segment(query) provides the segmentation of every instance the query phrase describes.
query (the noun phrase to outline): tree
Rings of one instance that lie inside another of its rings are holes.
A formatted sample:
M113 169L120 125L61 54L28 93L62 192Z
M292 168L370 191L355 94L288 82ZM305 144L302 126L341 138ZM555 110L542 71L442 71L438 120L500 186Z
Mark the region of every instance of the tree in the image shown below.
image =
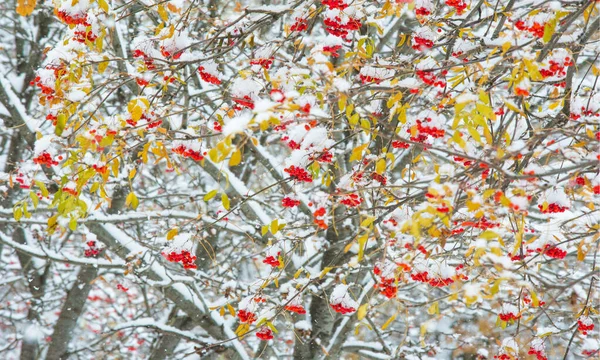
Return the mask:
M592 358L598 356L598 272L600 100L598 53L600 5L598 1L431 0L195 1L56 0L52 1L18 0L0 4L0 137L0 274L0 351L13 359L165 358L442 359Z

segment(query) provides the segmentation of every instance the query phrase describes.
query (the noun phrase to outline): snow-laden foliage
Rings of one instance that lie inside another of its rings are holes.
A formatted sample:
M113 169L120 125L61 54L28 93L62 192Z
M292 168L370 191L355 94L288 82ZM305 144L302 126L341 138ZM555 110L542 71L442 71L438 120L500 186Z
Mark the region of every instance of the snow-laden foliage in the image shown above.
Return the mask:
M161 359L165 358L282 359L567 359L598 356L598 291L600 116L600 2L589 0L393 0L235 1L205 0L10 0L0 3L0 351L8 359Z

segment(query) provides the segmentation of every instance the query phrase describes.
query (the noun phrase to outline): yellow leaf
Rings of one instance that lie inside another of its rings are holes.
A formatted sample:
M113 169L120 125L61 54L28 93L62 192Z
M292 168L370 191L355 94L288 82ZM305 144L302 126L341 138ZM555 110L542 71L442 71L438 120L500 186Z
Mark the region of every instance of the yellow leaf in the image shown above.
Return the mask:
M373 222L376 218L372 216L368 216L361 222L360 226L365 228L372 224Z
M139 201L136 195L132 192L130 192L126 198L126 206L131 206L131 208L135 210L138 207Z
M346 95L342 94L339 99L338 102L338 106L340 111L344 111L346 106L346 102L347 98Z
M439 314L439 304L436 300L436 302L432 303L428 309L427 311L429 315Z
M474 127L470 126L467 129L472 138L479 143L482 143L480 134L479 133Z
M105 71L109 64L109 61L104 61L98 64L98 70L99 74L101 74Z
M362 159L362 155L364 150L367 146L369 144L363 144L353 149L350 159L350 162L355 161Z
M31 14L35 8L36 4L37 4L37 0L17 0L16 13L22 16L27 16Z
M172 240L178 233L178 228L174 228L170 230L169 230L166 235L167 240Z
M556 23L557 22L556 18L554 18L549 21L545 23L544 30L543 41L544 43L548 43L551 39L554 33L555 33Z
M502 55L503 55L510 49L511 45L512 44L508 41L506 42L502 45Z
M99 7L105 12L108 13L109 9L108 2L107 4L106 0L98 0Z
M238 149L236 149L233 153L229 161L229 165L230 167L238 165L241 161L242 157L241 151Z
M358 238L358 248L359 246L358 253L358 261L361 261L364 255L364 251L367 244L368 236L368 234L364 234Z
M230 314L230 315L235 317L235 311L233 307L228 303L229 304L226 304L228 310Z
M207 193L203 198L204 201L206 202L210 200L215 197L218 192L219 191L215 189Z
M136 168L134 168L130 170L128 178L130 179L134 179L133 178L136 174L137 171Z
M142 108L138 106L134 106L132 110L131 111L132 119L135 123L136 122L141 118L143 112Z
M477 111L488 119L492 120L496 120L496 116L491 106L486 104L478 103L477 102L476 107Z
M363 319L366 316L368 307L368 303L365 303L358 308L357 314L357 318L359 321Z
M243 323L239 325L235 332L235 334L241 337L249 331L249 324L245 323Z
M396 319L397 314L395 314L389 318L382 326L381 329L384 330Z
M270 230L272 234L276 234L277 233L279 229L278 223L278 219L276 219L271 222Z
M163 5L158 5L157 9L159 14L159 15L164 22L167 22L168 20L168 16L167 12L164 7Z
M221 196L221 199L223 207L227 210L231 209L230 208L230 201L228 197L224 192Z
M30 197L32 200L32 204L33 202L34 209L38 209L37 208L39 201L39 199L35 192L31 191L30 193Z
M321 272L319 276L321 278L323 278L327 273L333 269L333 267L325 267Z
M386 168L386 163L385 159L379 159L376 164L376 169L375 167L376 173L380 174L380 175L384 173Z
M496 232L489 230L487 230L481 234L480 237L483 239L490 240L494 239L499 238L499 236Z
M49 193L45 185L45 184L40 181L36 180L35 182L36 186L40 189L43 196L43 197L47 197Z
M461 133L457 131L455 131L453 135L452 140L458 144L461 148L466 149L466 143L462 138Z

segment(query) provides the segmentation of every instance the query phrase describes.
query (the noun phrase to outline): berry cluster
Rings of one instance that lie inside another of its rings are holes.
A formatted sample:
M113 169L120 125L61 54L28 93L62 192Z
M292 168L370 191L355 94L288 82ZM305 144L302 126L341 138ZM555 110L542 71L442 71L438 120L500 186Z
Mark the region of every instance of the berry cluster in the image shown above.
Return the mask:
M349 194L345 196L344 197L341 201L341 203L347 206L352 208L357 207L362 203L363 199L357 194L353 193L354 194Z
M53 160L51 155L47 152L45 151L33 159L34 163L42 165L44 165L49 168L53 166L58 165L58 161Z
M360 29L361 25L360 19L349 18L346 23L342 24L342 21L340 17L337 16L332 19L328 18L324 19L325 29L328 33L335 36L340 37L345 39L349 32L350 31L354 31Z
M93 42L98 38L98 36L94 34L91 30L83 29L82 30L74 31L74 35L73 40L74 40L80 43L85 43L86 41Z
M92 164L92 169L96 171L96 172L100 174L104 174L108 171L108 167L105 165L101 166L94 164L93 166Z
M425 84L436 87L444 88L446 85L446 81L442 79L437 77L433 72L432 70L418 70L417 69L416 74ZM443 70L440 74L444 76L447 74L447 70Z
M476 222L474 222L466 221L462 223L462 226L466 227L468 226L479 229L484 230L492 228L498 227L501 225L498 223L491 222L484 216Z
M172 53L172 52L168 50L163 46L160 47L161 54L166 58L170 58L172 55L172 58L176 60L180 58L184 51L176 51Z
M340 45L333 45L331 46L323 46L323 52L327 52L331 54L329 55L335 58L339 57L339 54L336 52L342 48L342 46Z
M252 59L250 62L251 65L258 65L265 69L269 69L273 62L273 57L269 58L262 58Z
M461 15L467 7L467 3L464 2L464 0L446 0L446 5L455 8L458 15Z
M20 188L23 189L30 189L33 184L33 180L32 180L28 178L22 173L18 172L17 177L14 179L20 184ZM26 181L29 180L31 181Z
M301 202L299 200L293 199L289 197L284 197L282 200L282 206L285 207L292 208L297 206L300 205Z
M351 307L345 307L342 303L338 303L336 304L332 304L330 305L333 310L341 314L350 314L355 312L356 310L355 308Z
M414 36L413 39L413 43L412 48L417 51L422 51L433 47L434 44L432 40L422 37L418 36Z
M508 354L502 353L504 354L496 355L495 354L494 359L501 360L515 360L515 357L512 356Z
M523 297L523 302L528 305L530 304L534 307L536 307L532 302L532 301L528 294L524 294ZM537 307L540 307L546 304L544 301L538 301Z
M558 247L547 244L546 244L543 249L540 248L536 249L536 252L541 253L551 258L558 259L563 259L566 257L567 253L566 251L559 248Z
M216 85L217 85L221 84L221 80L219 79L214 75L206 71L205 67L201 66L198 69L199 74L202 80L209 83Z
M151 58L141 50L137 49L133 51L133 57L136 58L143 58L144 63L146 67L148 70L152 70L156 69L156 67L153 62L153 59Z
M179 253L172 251L169 253L161 253L169 262L179 262L183 265L184 269L196 269L197 267L195 263L196 257L192 255L189 251L183 250Z
M587 335L588 331L593 331L594 327L594 323L593 323L592 319L587 316L582 316L577 321L578 325L578 329L582 334L583 335Z
M431 11L425 7L417 7L416 6L415 11L416 16L427 16L431 14Z
M238 110L242 110L245 107L250 109L254 109L255 105L253 100L252 99L249 95L246 95L242 98L233 98L231 99L239 105L234 105L234 109Z
M34 85L38 87L45 96L47 100L51 101L54 97L55 90L52 88L43 84L40 76L36 76L30 83L30 85Z
M277 89L273 89L270 91L270 95L273 100L277 102L282 103L284 102L286 98L285 95L281 90ZM285 130L285 125L281 124L279 124L273 129L277 131L281 130Z
M550 205L549 203L547 207L544 211L544 208L543 204L539 204L538 207L542 213L560 213L564 212L570 208L566 206L562 206L556 203L551 203Z
M463 165L463 166L467 167L471 166L474 162L474 161L460 157L456 156L452 158L454 159L453 160L459 163L462 163Z
M342 10L346 9L349 5L344 2L344 0L322 0L322 4L328 7L333 10L333 9L337 9Z
M284 172L289 173L290 177L297 181L303 182L307 182L309 183L313 181L312 177L305 169L292 165L288 168L284 169Z
M64 193L68 193L76 197L78 194L77 190L66 186L62 188L62 190Z
M99 254L100 250L97 246L96 241L90 240L92 241L88 241L86 244L88 248L86 250L85 248L84 255L86 257L97 257Z
M427 122L431 122L433 120L430 118L426 118L422 121L416 119L417 125L416 125L418 133L417 135L409 137L411 141L419 142L423 142L428 139L428 135L434 138L442 138L445 134L445 130L438 128L434 126L430 126L426 125ZM408 129L407 132L411 134L412 129Z
M284 307L285 310L303 315L304 314L306 314L306 310L303 306L299 305L288 305Z
M48 121L51 121L54 126L58 125L57 124L57 121L58 119L56 115L52 114L48 114L46 117L47 122Z
M363 84L370 83L374 83L378 84L384 80L382 79L366 75L360 74L359 77L361 81Z
M519 20L515 22L515 27L520 30L522 31L526 31L539 38L543 38L544 34L544 30L545 24L541 24L537 22L533 22L532 26L527 26L523 20Z
M291 31L294 32L301 32L307 29L308 29L308 21L305 19L297 17L296 19L295 17L295 22L290 28Z
M155 113L151 112L148 116L145 112L141 115L140 119L136 121L132 118L126 119L126 123L133 127L137 126L138 122L140 120L145 120L147 123L147 127L151 129L159 126L162 124L162 120L155 120Z
M537 350L533 348L530 348L528 352L529 355L535 355L537 359L538 360L545 360L549 359L545 356L545 354L543 350Z
M517 96L521 96L525 97L530 95L529 91L528 90L524 88L516 87L514 91L515 95Z
M72 15L68 14L65 10L61 10L56 12L56 16L63 22L69 25L79 25L88 26L92 25L88 22L87 15L88 14L76 15Z
M391 142L392 147L397 149L399 148L403 149L407 149L411 146L409 145L411 144L407 143L397 140L393 141Z
M541 68L539 71L541 75L545 78L555 76L559 76L563 77L567 75L566 74L565 68L574 65L574 63L570 57L566 57L562 64L554 60L549 60L549 68Z
M273 267L278 267L282 264L281 263L278 258L280 254L278 251L277 256L275 256L271 255L266 257L263 261L263 263L267 264Z
M380 289L380 293L389 299L393 298L397 295L398 288L396 284L396 279L393 277L385 277L381 269L377 266L375 266L373 271L378 278L378 284L375 285L376 288Z
M196 161L200 161L204 159L204 158L200 152L188 148L184 145L180 145L172 149L173 152L180 155L184 157L188 157Z
M238 317L241 323L247 323L251 324L257 320L257 318L255 314L249 311L242 309L240 309L237 314Z
M376 181L379 182L382 186L386 186L387 182L387 178L384 176L375 172L374 171L371 175L371 178Z
M499 318L503 321L508 322L512 320L517 320L522 316L519 314L514 314L513 312L510 312L506 313L501 313L499 314Z
M326 214L326 209L323 207L318 208L313 214L314 218L314 222L319 228L323 229L327 229L329 227L328 226L323 218Z
M270 340L274 338L273 333L273 332L269 327L263 326L256 334L256 336L260 339L264 341L266 341Z
M288 147L293 150L296 150L301 148L301 145L293 140L289 140L289 138L288 136L284 136L280 139L285 142L288 141L287 144Z
M455 281L451 278L430 278L428 272L426 271L422 271L424 272L415 273L410 275L412 279L413 280L419 282L427 283L432 286L435 287L443 287L451 284Z

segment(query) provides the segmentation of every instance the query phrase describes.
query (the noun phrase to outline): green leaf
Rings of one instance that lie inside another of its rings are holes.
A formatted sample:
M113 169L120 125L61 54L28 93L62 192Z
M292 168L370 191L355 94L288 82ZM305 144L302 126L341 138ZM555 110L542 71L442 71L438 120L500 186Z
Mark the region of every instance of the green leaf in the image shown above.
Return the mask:
M77 222L76 218L72 217L71 218L69 222L69 229L73 231L75 231L77 227Z
M37 209L39 203L39 199L35 192L31 191L30 193L30 197L32 200L32 204L33 202L34 209Z
M55 134L58 136L60 136L63 132L66 126L67 116L63 113L62 113L57 116L57 123L55 129Z

